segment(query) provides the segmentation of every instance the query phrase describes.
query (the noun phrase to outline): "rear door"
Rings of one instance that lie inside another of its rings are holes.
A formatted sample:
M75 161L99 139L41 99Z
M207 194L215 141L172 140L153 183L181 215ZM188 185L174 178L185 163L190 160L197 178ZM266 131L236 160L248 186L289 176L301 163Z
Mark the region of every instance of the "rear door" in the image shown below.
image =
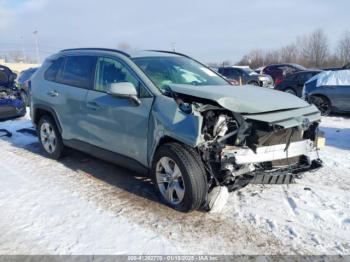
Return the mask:
M94 89L89 91L86 100L86 117L87 125L90 135L90 143L96 146L134 159L147 166L147 144L148 122L149 116L153 101L153 97L136 75L123 61L116 58L100 57L97 62L97 65ZM111 96L107 93L107 89L110 84L120 82L130 82L137 88L138 94L141 104L138 105L133 101L127 98L120 98Z
M75 139L87 142L89 141L89 132L87 131L85 117L85 100L88 90L93 88L93 83L95 71L96 57L85 55L79 55L77 56L66 56L59 59L62 59L60 69L55 77L53 84L51 84L47 93L46 94L51 100L51 104L56 112L62 128L62 138L68 140Z

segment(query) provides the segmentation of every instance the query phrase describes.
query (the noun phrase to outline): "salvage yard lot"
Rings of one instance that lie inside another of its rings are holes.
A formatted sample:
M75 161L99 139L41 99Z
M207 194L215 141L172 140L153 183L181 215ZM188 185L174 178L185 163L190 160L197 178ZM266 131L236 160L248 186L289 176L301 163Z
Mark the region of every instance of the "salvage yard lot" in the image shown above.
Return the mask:
M58 162L44 157L35 136L18 130L32 127L28 117L0 123L0 129L5 128L13 133L12 138L0 137L0 233L0 254L190 254L350 254L350 118L343 116L331 116L322 118L322 130L326 133L327 145L319 154L324 162L324 167L316 172L305 174L302 179L291 185L250 185L239 191L231 194L224 211L219 214L196 212L185 214L173 210L160 203L149 180L129 171L96 159L74 150L69 155Z

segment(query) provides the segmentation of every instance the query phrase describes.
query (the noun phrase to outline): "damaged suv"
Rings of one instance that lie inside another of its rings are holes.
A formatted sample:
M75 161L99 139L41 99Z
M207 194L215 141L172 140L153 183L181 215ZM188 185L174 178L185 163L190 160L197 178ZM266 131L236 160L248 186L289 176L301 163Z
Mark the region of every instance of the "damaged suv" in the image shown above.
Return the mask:
M48 58L32 79L32 121L36 125L40 143L50 158L57 159L62 156L65 147L71 147L134 170L149 174L162 199L170 206L184 212L200 208L210 210L229 191L237 190L250 182L271 183L291 183L298 174L320 166L317 149L320 113L316 107L292 95L264 88L251 86L234 87L219 75L194 59L182 54L164 51L141 51L132 53L100 48L66 49Z

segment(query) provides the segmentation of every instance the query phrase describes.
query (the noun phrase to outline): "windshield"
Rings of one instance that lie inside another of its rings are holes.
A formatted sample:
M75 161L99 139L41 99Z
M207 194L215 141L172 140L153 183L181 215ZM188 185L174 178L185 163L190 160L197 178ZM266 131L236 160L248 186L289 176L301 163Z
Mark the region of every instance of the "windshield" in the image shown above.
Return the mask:
M228 85L228 82L221 77L217 74L204 66L193 60L185 57L145 57L132 59L144 72L153 82L161 91L167 88L168 84L183 84L200 86L209 85Z

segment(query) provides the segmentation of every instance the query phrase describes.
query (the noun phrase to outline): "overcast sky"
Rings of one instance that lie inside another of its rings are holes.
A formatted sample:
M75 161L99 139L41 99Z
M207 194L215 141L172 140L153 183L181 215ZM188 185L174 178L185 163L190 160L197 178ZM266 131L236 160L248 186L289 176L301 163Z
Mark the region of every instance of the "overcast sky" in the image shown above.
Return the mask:
M210 62L226 60L236 61L249 50L257 48L268 49L273 49L289 43L294 40L296 36L308 33L317 28L322 28L328 35L330 44L334 46L337 39L345 30L350 30L350 0L243 0L239 1L227 0L122 0L0 0L0 52L13 49L22 49L22 37L26 52L31 53L35 49L33 31L38 30L39 44L42 58L53 52L63 48L86 46L111 47L115 48L121 43L127 43L135 49L171 49L174 42L177 51L186 53L205 62Z

